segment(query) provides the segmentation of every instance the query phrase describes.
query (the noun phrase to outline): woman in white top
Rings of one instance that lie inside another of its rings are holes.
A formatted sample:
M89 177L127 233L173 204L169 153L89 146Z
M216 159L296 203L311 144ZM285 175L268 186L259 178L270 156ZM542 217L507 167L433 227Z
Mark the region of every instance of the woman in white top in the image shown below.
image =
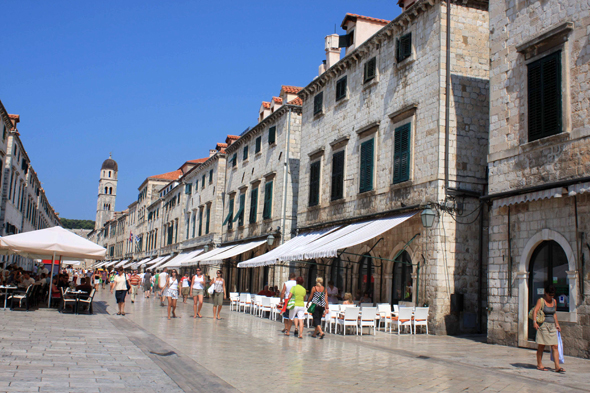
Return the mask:
M196 272L192 279L191 284L191 296L193 297L194 303L193 307L194 313L193 318L203 318L200 312L203 305L204 287L205 282L205 278L202 273L201 268L197 267Z
M172 312L172 318L177 318L175 313L177 304L177 300L179 296L179 284L176 270L172 269L170 273L167 278L167 282L164 289L164 296L168 298L168 319L171 320L171 310Z
M117 315L125 316L124 308L125 304L125 297L128 291L128 282L126 274L123 273L123 269L119 268L118 273L114 278L114 280L112 281L110 290L111 294L115 291L115 295L118 307L118 311Z
M221 319L220 314L225 296L225 282L222 277L222 273L219 269L216 274L216 278L211 281L210 285L214 287L213 300L213 318L219 320Z

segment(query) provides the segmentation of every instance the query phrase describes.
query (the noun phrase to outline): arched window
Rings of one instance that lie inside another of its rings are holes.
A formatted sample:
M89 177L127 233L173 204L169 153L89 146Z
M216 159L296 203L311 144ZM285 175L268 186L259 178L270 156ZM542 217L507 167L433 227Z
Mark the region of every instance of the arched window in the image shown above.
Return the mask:
M109 194L112 194L112 187L110 187L109 190Z
M411 276L412 272L411 259L409 255L406 251L403 251L401 255L397 259L398 262L394 262L392 282L392 291L391 304L397 304L401 301L412 301L412 280Z
M554 240L545 241L538 245L532 255L529 267L529 308L532 308L543 294L545 285L549 284L553 284L556 289L557 311L569 311L569 285L567 277L568 263L566 254L560 245ZM535 333L536 332L532 325L532 321L529 320L529 339L534 339Z
M368 255L364 255L360 263L358 279L358 291L360 295L367 294L373 299L373 288L374 284L373 267L373 263L372 258Z
M108 176L110 179L111 175L111 171L108 172Z
M104 192L104 194L107 194L108 192L108 187L105 187Z

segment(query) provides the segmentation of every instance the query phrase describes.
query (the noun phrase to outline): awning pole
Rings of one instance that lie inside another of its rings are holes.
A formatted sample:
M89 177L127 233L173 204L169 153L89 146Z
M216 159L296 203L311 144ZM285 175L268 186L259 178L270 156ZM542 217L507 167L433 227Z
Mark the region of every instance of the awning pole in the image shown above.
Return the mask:
M50 278L50 282L48 300L48 308L50 308L51 302L52 288L53 274L53 270L55 258L55 253L54 251L53 256L51 261Z

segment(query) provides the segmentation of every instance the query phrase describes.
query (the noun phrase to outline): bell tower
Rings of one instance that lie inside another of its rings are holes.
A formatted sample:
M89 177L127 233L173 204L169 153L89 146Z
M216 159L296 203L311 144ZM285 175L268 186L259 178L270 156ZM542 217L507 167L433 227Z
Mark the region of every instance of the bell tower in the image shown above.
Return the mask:
M110 154L108 159L103 162L100 173L100 177L98 191L97 210L96 214L95 229L99 229L103 227L105 223L114 217L117 185L118 169L117 163L112 159L112 155Z

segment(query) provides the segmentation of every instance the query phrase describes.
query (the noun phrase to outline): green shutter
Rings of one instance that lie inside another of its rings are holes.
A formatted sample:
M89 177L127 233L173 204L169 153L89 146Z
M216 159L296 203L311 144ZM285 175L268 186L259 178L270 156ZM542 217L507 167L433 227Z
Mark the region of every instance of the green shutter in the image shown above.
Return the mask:
M235 167L237 164L237 153L234 153L232 157L231 162L232 167Z
M206 221L205 234L207 234L209 233L210 219L210 212L211 208L209 204L207 207L206 216Z
M268 141L269 145L274 144L276 141L276 126L272 126L274 127L270 127L269 130Z
M261 150L261 136L260 136L256 139L255 144L255 153L259 153Z
M273 183L272 181L265 183L264 209L263 207L263 219L270 219L272 215L272 187Z
M222 224L222 226L228 224L228 229L231 229L232 227L232 222L234 209L234 198L230 198L232 199L229 199L228 208L228 213Z
M204 190L206 182L206 180L205 182L206 176L204 173L202 176L202 187Z
M411 32L401 37L396 40L396 61L399 63L407 58L411 57L412 46L411 42L411 36L412 38Z
M561 50L528 65L528 127L529 141L532 141L553 135L558 134L562 132L562 113L561 82Z
M256 188L251 191L251 199L249 219L249 223L255 223L257 218L257 214L258 194L258 188Z
M323 108L323 92L321 92L314 96L314 111L313 113L314 115L322 112Z
M244 161L248 159L248 147L247 145L243 147L243 159Z
M394 177L393 182L396 183L404 182L409 180L410 172L410 160L411 150L410 146L411 138L411 122L395 129L394 142L395 143L394 150Z
M337 101L346 97L347 80L347 76L343 76L340 80L337 81L336 88L336 101Z
M373 190L373 169L374 161L373 157L374 153L374 139L371 139L361 144L360 167L360 183L359 192L361 193Z
M331 196L331 200L337 200L343 198L344 169L344 162L345 156L344 151L339 151L341 152L334 153L332 163L332 173Z
M211 169L209 173L209 183L212 184L213 180L213 170Z
M365 63L364 68L364 82L370 81L371 80L375 78L376 74L376 57L373 57Z
M198 236L202 236L202 229L203 213L203 209L201 208L199 212L199 225Z
M241 195L240 193L239 205L239 209L235 216L234 217L233 222L238 221L238 226L240 226L240 227L244 225L244 215L245 199L245 195L243 192Z
M320 161L315 161L310 166L310 178L309 201L309 206L315 206L319 204L320 177L320 173L321 165Z

